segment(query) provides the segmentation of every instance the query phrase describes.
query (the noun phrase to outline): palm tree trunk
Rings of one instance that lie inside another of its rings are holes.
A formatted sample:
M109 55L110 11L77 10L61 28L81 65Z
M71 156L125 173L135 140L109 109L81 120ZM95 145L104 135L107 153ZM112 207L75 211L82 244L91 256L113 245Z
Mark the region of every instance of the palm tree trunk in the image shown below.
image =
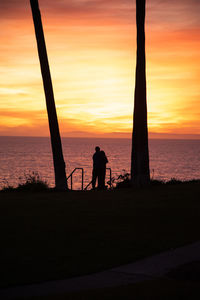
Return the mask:
M58 123L53 90L52 83L47 54L44 35L39 7L38 0L30 0L34 24L37 43L39 57L44 89L45 93L49 125L51 141L53 157L54 168L55 176L55 185L57 189L62 190L67 189L67 184L65 168L65 164L63 156L61 140L60 136Z
M133 185L139 186L143 186L150 183L149 161L148 140L147 115L146 92L146 70L145 47L145 12L146 0L136 0L136 11L137 33L137 57L136 68L135 91L134 107L133 124L132 144L131 167L131 181Z

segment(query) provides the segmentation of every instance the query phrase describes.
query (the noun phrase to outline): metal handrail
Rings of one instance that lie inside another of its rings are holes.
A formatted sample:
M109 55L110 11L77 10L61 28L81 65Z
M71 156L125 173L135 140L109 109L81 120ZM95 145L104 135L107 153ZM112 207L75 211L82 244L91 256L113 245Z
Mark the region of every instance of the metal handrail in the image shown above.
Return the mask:
M84 190L88 190L86 189L92 184L92 180L91 180L84 189Z
M90 181L88 185L84 188L83 189L84 181L84 169L82 168L75 168L67 178L67 181L70 177L71 179L71 191L73 188L73 175L76 170L81 170L82 172L82 183L81 188L82 186L82 192L83 190L87 190L87 189L92 183L92 181ZM106 170L109 170L110 179L109 183L111 189L112 186L112 181L111 183L112 177L112 173L111 168L106 168Z
M73 188L73 181L72 176L73 178L73 173L77 170L82 170L82 191L83 189L84 174L84 169L82 168L75 168L67 178L67 181L71 176L71 191Z
M110 171L110 182L109 183L111 189L112 186L112 173L111 168L107 168L105 169Z

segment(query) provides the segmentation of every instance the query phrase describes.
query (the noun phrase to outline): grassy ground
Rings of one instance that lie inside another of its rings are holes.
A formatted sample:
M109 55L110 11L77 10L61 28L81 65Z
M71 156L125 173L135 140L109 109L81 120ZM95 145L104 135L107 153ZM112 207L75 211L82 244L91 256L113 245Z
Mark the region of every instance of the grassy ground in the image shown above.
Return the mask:
M130 285L104 289L80 292L51 296L36 297L28 298L30 300L87 300L109 300L113 299L118 300L134 300L132 299L141 300L190 300L195 300L200 299L200 295L199 282L194 282L182 281L163 279L148 281Z
M143 190L127 190L75 192L53 192L49 191L33 193L27 192L0 192L0 220L1 254L0 258L1 270L1 287L12 285L64 278L96 272L133 261L172 248L199 240L200 234L200 203L199 199L200 189L200 183L189 183L185 184L156 186Z

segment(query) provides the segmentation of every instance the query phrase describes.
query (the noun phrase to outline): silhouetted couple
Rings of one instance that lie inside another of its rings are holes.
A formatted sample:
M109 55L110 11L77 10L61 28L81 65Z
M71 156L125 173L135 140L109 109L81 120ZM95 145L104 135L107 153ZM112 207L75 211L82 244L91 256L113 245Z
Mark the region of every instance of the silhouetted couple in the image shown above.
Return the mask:
M95 149L96 152L94 153L93 158L93 164L92 183L92 188L95 189L96 184L96 180L98 180L98 189L105 189L105 183L106 169L106 165L108 162L108 160L105 154L105 152L100 150L100 147L97 146Z

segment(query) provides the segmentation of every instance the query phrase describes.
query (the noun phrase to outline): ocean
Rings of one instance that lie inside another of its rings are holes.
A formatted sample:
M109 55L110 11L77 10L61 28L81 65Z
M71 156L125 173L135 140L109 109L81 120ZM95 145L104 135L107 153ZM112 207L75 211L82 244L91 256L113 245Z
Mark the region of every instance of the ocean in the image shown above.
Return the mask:
M0 188L7 185L17 186L18 182L23 182L28 174L36 173L51 186L54 186L54 175L50 139L46 137L0 137ZM183 180L200 179L200 140L188 140L150 139L149 142L150 167L151 177L155 179L164 180L169 180L172 178ZM84 168L84 187L91 181L92 167L92 157L95 146L99 146L106 153L109 162L107 167L112 169L112 177L116 177L125 172L130 172L131 144L131 139L76 138L62 138L63 153L66 165L66 169L67 177L76 168ZM81 171L77 170L74 174L73 179L73 189L81 189ZM107 179L109 179L108 172L107 173Z

